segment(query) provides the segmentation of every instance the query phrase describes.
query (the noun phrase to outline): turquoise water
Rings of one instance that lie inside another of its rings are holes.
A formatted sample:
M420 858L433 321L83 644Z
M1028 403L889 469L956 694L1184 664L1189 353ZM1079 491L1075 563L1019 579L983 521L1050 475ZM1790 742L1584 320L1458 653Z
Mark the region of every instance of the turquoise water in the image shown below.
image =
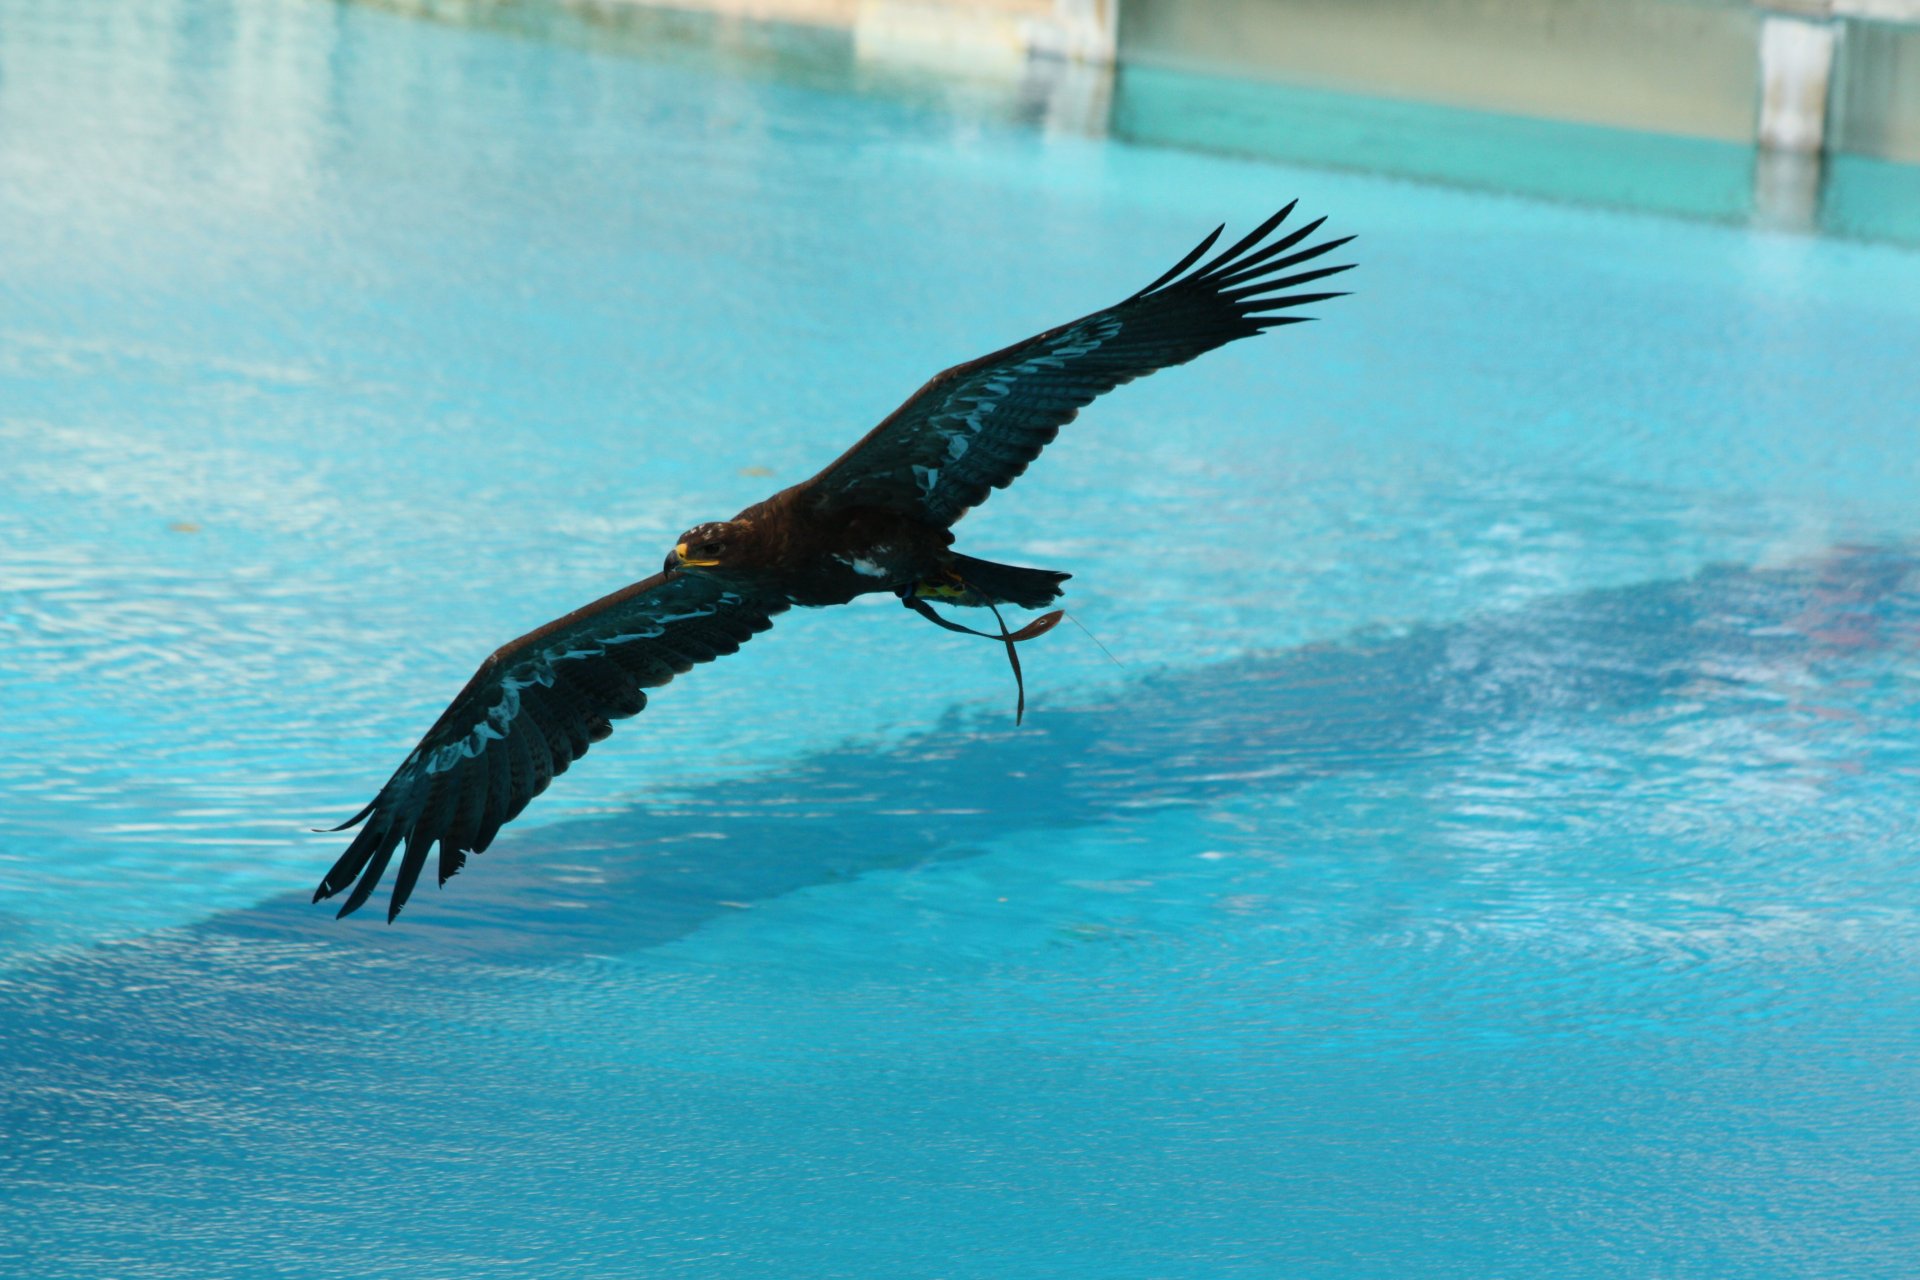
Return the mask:
M1920 385L1920 254L1544 204L1054 133L988 94L654 58L325 5L28 3L0 23L0 1274L59 1276L1902 1276L1919 1250L1920 966ZM395 928L306 904L340 840L304 832L352 813L494 644L654 568L672 535L810 473L938 369L1130 293L1221 219L1243 227L1293 195L1359 239L1354 288L1316 323L1241 344L1103 399L1025 477L962 526L972 553L1073 571L1069 605L1123 665L1069 627L1028 648L1029 724L1014 731L1002 657L882 604L807 615L668 690Z

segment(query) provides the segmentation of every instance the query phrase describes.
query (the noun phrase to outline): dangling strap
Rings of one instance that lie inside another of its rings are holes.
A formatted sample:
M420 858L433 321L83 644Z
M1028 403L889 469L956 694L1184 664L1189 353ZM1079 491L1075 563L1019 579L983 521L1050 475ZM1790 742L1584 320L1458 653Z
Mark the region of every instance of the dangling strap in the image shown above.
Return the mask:
M1040 616L1016 631L1009 632L1001 615L991 600L984 601L993 614L1000 629L998 635L974 629L952 621L940 615L925 601L912 593L910 587L902 593L901 599L904 605L935 624L951 631L1004 642L1017 687L1016 726L1022 722L1024 711L1024 678L1015 645L1044 635L1061 621L1065 611L1055 610Z

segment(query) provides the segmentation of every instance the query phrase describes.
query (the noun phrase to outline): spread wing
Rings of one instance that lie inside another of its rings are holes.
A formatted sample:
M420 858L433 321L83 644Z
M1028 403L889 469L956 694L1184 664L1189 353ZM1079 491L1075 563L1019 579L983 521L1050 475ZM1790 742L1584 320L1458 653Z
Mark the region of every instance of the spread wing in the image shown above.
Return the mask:
M823 508L869 506L902 512L945 526L1016 478L1082 407L1114 387L1266 329L1308 318L1277 313L1344 295L1296 290L1351 266L1303 266L1353 239L1349 236L1299 248L1325 221L1319 218L1269 243L1263 243L1292 212L1291 203L1238 243L1189 273L1225 229L1217 229L1165 275L1120 303L938 375L855 446L801 488Z
M387 914L390 922L406 904L434 843L439 843L438 876L442 884L460 869L468 852L485 851L497 831L596 742L612 733L611 720L635 715L647 705L644 689L664 685L677 674L729 653L771 626L771 617L789 607L784 596L698 575L660 574L627 587L508 644L488 658L367 807L339 829L366 823L315 891L314 900L331 897L358 879L339 915L350 913L367 901L403 839L404 850Z

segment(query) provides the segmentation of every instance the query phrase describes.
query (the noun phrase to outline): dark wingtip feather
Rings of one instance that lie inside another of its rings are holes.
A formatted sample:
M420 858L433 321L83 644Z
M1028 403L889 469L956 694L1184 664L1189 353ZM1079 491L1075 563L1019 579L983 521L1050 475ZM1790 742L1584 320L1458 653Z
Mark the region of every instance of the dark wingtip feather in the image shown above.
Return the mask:
M335 833L353 828L366 819L378 802L378 795L370 802L351 818L336 827L310 829L317 833Z
M1249 316L1257 316L1273 311L1289 308L1313 305L1329 300L1350 295L1344 292L1326 292L1324 293L1295 295L1243 304L1241 308L1243 313Z
M395 848L400 843L401 833L391 827L381 829L377 840L367 840L376 828L368 827L343 857L343 863L353 856L363 841L367 841L366 850L360 855L365 870L360 870L352 892L335 917L343 917L360 908L365 903L384 874Z
M1311 246L1282 258L1262 262L1257 266L1240 267L1212 278L1207 282L1217 288L1241 287L1250 282L1259 283L1263 277L1269 282L1267 287L1278 287L1286 282L1279 279L1281 274L1320 257L1340 247L1345 241L1330 241ZM1264 257L1264 253L1255 257Z
M1356 264L1344 264L1335 266L1320 268L1279 279L1261 281L1220 292L1220 296L1243 306L1278 297L1281 291L1295 289L1351 269Z
M1152 293L1177 277L1208 251L1224 232L1226 224L1222 223L1218 226L1174 266L1130 298L1129 301L1142 297Z
M412 895L430 853L436 842L444 838L442 819L450 800L445 774L436 780L435 791L429 802L433 807L422 814L407 833L400 866L396 874L387 915L388 923L392 923Z
M1207 282L1219 286L1230 285L1282 270L1325 253L1347 242L1343 239L1331 241L1291 253L1302 241L1307 239L1323 225L1327 218L1321 217L1229 264L1206 278Z
M1260 224L1252 231L1195 273L1197 278L1205 278L1219 272L1261 241L1285 220L1297 203L1297 198ZM1311 226L1305 230L1310 232Z
M325 875L316 890L313 901L317 902L335 895L352 882L373 856L378 840L376 828L369 826L358 833Z

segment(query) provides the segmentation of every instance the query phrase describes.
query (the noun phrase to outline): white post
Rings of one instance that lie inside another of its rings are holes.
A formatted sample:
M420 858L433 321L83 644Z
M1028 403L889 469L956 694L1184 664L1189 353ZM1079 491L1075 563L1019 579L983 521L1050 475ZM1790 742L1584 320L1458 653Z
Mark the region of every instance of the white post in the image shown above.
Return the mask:
M1835 29L1830 23L1770 13L1763 21L1760 46L1761 94L1757 135L1762 149L1818 154L1824 148L1828 98L1835 53Z
M1047 18L1030 21L1027 27L1028 48L1031 53L1096 64L1112 64L1116 59L1119 0L1054 0L1053 13Z

